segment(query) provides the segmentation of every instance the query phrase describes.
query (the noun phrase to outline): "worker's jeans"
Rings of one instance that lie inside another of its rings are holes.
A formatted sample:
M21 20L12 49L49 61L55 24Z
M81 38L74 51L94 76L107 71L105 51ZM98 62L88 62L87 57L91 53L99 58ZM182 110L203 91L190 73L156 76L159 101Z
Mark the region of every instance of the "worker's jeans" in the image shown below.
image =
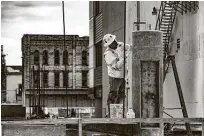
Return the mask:
M123 97L123 94L125 90L124 86L125 88L125 79L123 78L118 78L110 77L109 75L109 79L110 91L108 97L107 103L108 105L111 104L117 104L119 103L121 98Z

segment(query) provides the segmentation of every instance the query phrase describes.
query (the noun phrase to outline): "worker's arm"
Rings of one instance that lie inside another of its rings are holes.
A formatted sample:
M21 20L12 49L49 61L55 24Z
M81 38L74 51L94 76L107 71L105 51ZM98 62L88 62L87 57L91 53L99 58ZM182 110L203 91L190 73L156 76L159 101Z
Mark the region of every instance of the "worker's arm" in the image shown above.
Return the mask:
M123 67L124 62L124 58L121 58L115 57L115 55L111 52L107 53L105 56L105 60L107 64L108 65L115 69L119 69Z

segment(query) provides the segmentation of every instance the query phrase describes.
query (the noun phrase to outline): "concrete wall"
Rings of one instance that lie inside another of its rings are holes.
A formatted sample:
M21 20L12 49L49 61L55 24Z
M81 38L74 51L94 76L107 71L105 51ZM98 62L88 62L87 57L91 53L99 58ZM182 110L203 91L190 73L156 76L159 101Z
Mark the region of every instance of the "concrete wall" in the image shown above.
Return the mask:
M203 35L204 29L202 24L204 24L203 18L204 2L199 2L199 8L198 12L184 13L184 16L178 13L175 21L172 39L171 43L171 53L176 55L176 62L181 84L183 91L184 97L189 115L189 117L204 117L204 95L202 90L204 89L203 78L203 70L204 65L203 60L204 62L203 55ZM180 104L177 91L173 73L171 66L166 78L164 85L164 107L173 108L180 107ZM153 7L157 7L155 8L159 10L160 2L156 2L152 1L153 2L140 2L140 22L146 22L146 25L140 25L140 30L146 30L150 29L151 24L151 29L155 29L156 21L156 16L152 15L152 11ZM132 40L131 32L137 28L132 23L137 21L137 2L127 2L127 11L126 15L127 17L126 32L127 36L126 38L126 42L131 44ZM181 110L175 110L167 112L176 117L182 117L182 113ZM181 43L181 48L176 53L177 39L180 38ZM129 101L129 107L131 107L131 92L130 90ZM130 70L130 76L132 75ZM132 85L131 81L129 85ZM131 64L128 65L131 67Z
M140 22L145 22L145 24L138 25L140 26L140 30L154 30L156 25L156 15L152 15L152 11L153 7L156 7L158 10L160 6L160 2L158 1L145 1L139 2L139 6L140 8L139 13L140 11L139 16L137 16L137 12L138 12L137 8L138 6L138 2L134 1L130 1L126 2L126 43L128 44L132 44L132 33L133 31L137 31L137 26L133 24L135 23L133 22L137 22L137 20L140 20ZM131 108L132 106L132 88L130 88L130 90L128 93L128 108ZM132 77L132 70L130 69L129 68L128 77L131 79ZM130 53L129 60L129 62L132 62L132 53ZM133 80L129 80L129 85L132 86L132 81ZM129 63L128 66L130 68L132 67L132 63ZM151 29L149 29L149 26L151 26Z
M15 126L16 125L4 125L6 126L2 126L2 136L13 136L11 135L20 136L25 136L29 135L30 136L37 136L35 135L42 136L66 136L66 126L61 126L39 125L35 125L31 126L27 125L28 126L24 125L21 125L23 126L19 125Z
M171 42L171 54L174 54L176 58L176 62L179 76L186 104L189 117L204 117L204 92L203 94L204 86L204 72L203 74L204 65L204 13L203 15L204 9L204 2L199 2L199 9L197 12L185 13L182 15L178 13L175 22L173 34ZM175 80L173 74L172 67L170 67L169 71L168 71L164 85L164 107L180 107L180 104L176 87ZM168 112L176 117L182 117L182 114L181 110L174 110ZM177 39L180 38L180 48L177 52Z
M89 21L89 55L90 53L89 58L89 87L92 88L94 87L94 76L95 60L95 54L94 39L94 19L92 15L94 14L90 14ZM93 8L92 10L93 6L91 9L91 6L90 7L89 12L92 13L93 13ZM88 5L94 5L93 4L93 2L89 2L90 4Z

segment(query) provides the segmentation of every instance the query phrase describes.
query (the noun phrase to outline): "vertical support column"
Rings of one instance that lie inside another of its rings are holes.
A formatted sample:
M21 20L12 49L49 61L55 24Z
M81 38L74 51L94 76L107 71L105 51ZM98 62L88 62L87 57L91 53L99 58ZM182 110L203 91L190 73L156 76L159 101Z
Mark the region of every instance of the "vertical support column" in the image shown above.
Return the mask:
M204 118L202 121L202 136L204 136Z
M132 103L136 118L163 118L163 55L162 36L162 32L158 31L137 31L133 33L133 48L132 71ZM157 124L146 124L142 123L140 126L140 134L138 135L145 136L159 136L163 135L163 123Z
M82 136L82 119L80 117L78 120L78 136Z

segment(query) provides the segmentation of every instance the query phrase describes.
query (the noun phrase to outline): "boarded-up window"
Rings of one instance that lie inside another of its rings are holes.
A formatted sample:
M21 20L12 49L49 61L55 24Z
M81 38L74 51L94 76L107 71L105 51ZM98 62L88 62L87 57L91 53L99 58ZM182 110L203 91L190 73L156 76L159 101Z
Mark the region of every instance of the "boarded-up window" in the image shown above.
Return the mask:
M34 64L37 65L39 64L39 59L40 55L39 57L39 52L40 51L36 50L34 52Z

